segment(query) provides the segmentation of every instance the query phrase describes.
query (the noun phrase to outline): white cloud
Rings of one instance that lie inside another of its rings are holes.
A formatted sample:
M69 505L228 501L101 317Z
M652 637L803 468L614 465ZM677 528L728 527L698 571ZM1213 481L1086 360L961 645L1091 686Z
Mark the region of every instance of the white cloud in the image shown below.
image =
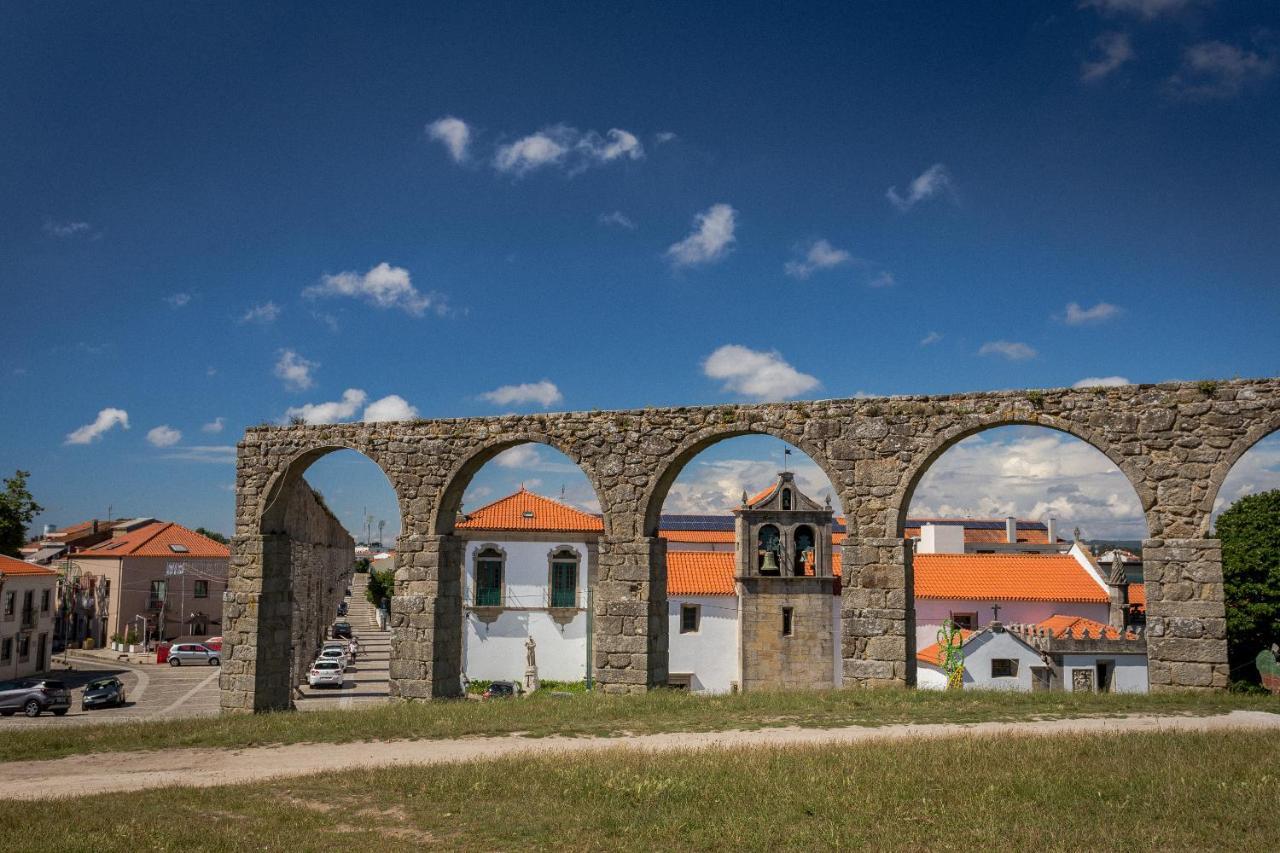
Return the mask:
M635 135L628 131L615 128L602 135L594 131L581 132L575 128L563 124L549 127L497 148L492 164L497 171L518 176L549 166L562 166L572 175L591 167L626 159L637 160L644 157L643 146Z
M496 456L492 461L500 467L516 469L521 468L535 468L541 461L536 444L528 443L509 448Z
M896 186L890 187L886 192L886 197L895 207L904 212L909 210L918 203L951 190L952 182L949 173L943 163L935 163L912 181L905 195L899 193Z
M1064 320L1066 324L1076 326L1102 322L1113 318L1119 315L1120 311L1118 306L1104 302L1100 302L1090 308L1082 308L1077 302L1071 302L1066 306Z
M367 393L359 389L348 389L342 394L342 400L312 404L289 408L285 415L286 420L300 419L309 424L329 424L351 419L365 402L367 398Z
M740 506L742 493L754 494L776 480L780 462L776 455L771 458L740 458L704 461L696 459L683 470L671 487L662 507L662 512L668 514L725 514ZM802 492L821 503L829 494L838 513L839 505L830 481L818 466L798 451L790 457L788 468L792 471Z
M311 374L314 369L319 367L319 363L311 361L301 356L292 349L284 349L279 352L279 357L274 369L275 375L283 381L288 390L305 390L313 387L315 383Z
M1020 427L991 430L958 443L934 463L922 478L908 512L912 517L957 517L1002 518L1010 515L1033 520L1057 519L1060 537L1069 538L1073 527L1079 525L1085 537L1144 538L1146 530L1140 503L1126 477L1101 453L1079 439L1046 428Z
M1147 20L1153 20L1163 15L1172 15L1198 5L1207 5L1214 0L1080 0L1080 8L1093 8L1106 15L1131 15Z
M535 383L526 383L515 385L506 385L480 395L482 399L499 406L522 405L536 403L545 409L563 400L563 395L553 382L545 379Z
M979 350L979 355L999 355L1009 360L1014 361L1030 359L1037 355L1037 351L1026 343L998 340L984 343Z
M1085 388L1121 386L1131 384L1128 378L1121 376L1108 376L1104 377L1087 377L1076 382L1072 387L1080 389Z
M942 340L943 336L935 331L930 331L927 335L922 338L919 343L920 346L929 346Z
M755 351L741 345L723 345L713 352L703 363L704 374L711 379L724 381L723 390L762 400L775 400L793 397L819 387L818 378L797 371L776 351Z
M422 316L429 308L442 315L448 308L441 294L431 293L423 294L413 285L408 270L381 262L362 275L351 270L332 275L325 275L319 284L308 287L303 292L304 296L311 298L342 296L359 298L368 303L383 309L398 308L414 316Z
M726 255L735 241L737 211L728 204L717 203L694 217L694 230L687 237L669 247L666 252L675 267L682 267L713 262Z
M1274 433L1255 445L1233 466L1225 479L1215 500L1213 511L1215 517L1242 497L1267 491L1280 489L1280 433Z
M172 308L177 309L185 306L190 303L192 298L190 294L185 292L179 292L164 297L163 300Z
M202 431L206 433L220 433L223 431L225 424L225 418L220 416L212 421L204 424L202 427Z
M829 269L851 263L854 257L846 250L835 248L826 239L819 239L811 242L806 248L798 247L797 251L800 257L789 261L784 265L784 273L793 278L803 280L808 278L816 271Z
M268 301L254 306L247 310L240 318L239 322L243 324L250 323L265 325L272 323L277 319L282 311L281 307L272 301Z
M90 223L80 221L58 222L46 219L43 226L44 233L57 238L66 238L88 233L92 228Z
M74 445L84 445L92 442L117 425L129 430L129 417L125 410L111 407L100 410L93 422L77 429L67 435L64 443Z
M235 445L215 446L208 446L198 445L196 446L177 448L173 451L163 454L160 458L220 464L235 464L236 450ZM234 487L232 487L229 491L234 491Z
M655 142L658 144L664 144L676 140L678 137L676 133L668 131L662 131L664 132L659 132L654 135Z
M875 288L892 287L896 285L896 280L893 274L888 271L881 271L868 281L869 286Z
M1081 79L1086 82L1095 82L1103 79L1136 57L1129 36L1121 32L1105 32L1093 40L1094 57L1082 63L1081 70Z
M1190 100L1202 101L1235 97L1247 86L1257 83L1272 76L1278 67L1275 55L1266 56L1218 41L1209 41L1186 47L1180 68L1169 80L1170 92Z
M455 162L462 162L467 159L468 147L471 136L471 130L465 121L452 116L445 116L427 125L426 130L427 135L433 140L441 142Z
M179 430L173 428L167 425L160 425L149 430L146 436L147 441L154 446L162 448L170 447L176 444L181 440L182 434Z
M365 408L362 418L363 422L379 422L412 420L418 416L418 410L401 397L393 394L375 401Z
M633 231L637 229L636 223L620 211L614 211L607 214L601 214L598 219L601 224L613 226Z

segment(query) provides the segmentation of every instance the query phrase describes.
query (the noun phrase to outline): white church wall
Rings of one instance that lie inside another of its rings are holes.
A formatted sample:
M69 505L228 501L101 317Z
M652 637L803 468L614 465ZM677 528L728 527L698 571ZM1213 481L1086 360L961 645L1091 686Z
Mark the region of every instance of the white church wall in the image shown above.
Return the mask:
M947 676L940 668L933 665L917 661L917 688L925 690L946 690Z
M964 645L964 667L963 684L966 689L1018 690L1029 692L1032 688L1032 667L1045 666L1038 653L1006 631L985 633L973 638ZM992 659L1007 658L1017 660L1017 676L993 678L991 674Z
M915 598L917 649L922 649L937 642L937 631L951 613L977 613L976 629L985 628L992 620L991 601L982 600ZM1108 619L1108 604L1032 601L1000 601L999 621L1005 624L1036 624L1056 614L1080 616L1106 623Z
M695 692L726 693L739 681L738 662L738 601L735 595L672 597L668 599L669 623L669 672L673 674L691 674L690 689ZM681 633L681 605L693 605L699 607L699 623L697 632Z

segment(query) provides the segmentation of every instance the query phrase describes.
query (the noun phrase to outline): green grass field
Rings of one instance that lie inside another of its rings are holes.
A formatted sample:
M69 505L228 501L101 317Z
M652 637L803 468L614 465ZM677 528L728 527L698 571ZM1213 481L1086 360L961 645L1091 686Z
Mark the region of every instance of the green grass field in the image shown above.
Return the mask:
M1080 716L1149 713L1207 715L1238 709L1280 711L1280 698L1224 694L1163 694L1143 695L985 692L967 691L950 693L888 689L746 694L710 697L663 690L636 696L606 696L598 693L563 696L537 695L521 700L394 703L363 710L246 715L77 726L46 725L7 729L0 739L0 761L49 758L81 753L189 747L231 747L308 742L343 742L405 738L431 739L520 733L534 738L551 734L590 736L740 729L793 725L810 727L1044 719Z
M201 789L181 788L38 803L0 802L0 839L31 839L33 848L59 850L408 850L426 846L450 849L553 849L596 850L861 848L923 850L1069 850L1200 849L1257 851L1275 849L1280 830L1280 735L1255 733L1143 734L1022 738L962 738L840 747L705 751L657 756L626 751L312 776L251 785Z

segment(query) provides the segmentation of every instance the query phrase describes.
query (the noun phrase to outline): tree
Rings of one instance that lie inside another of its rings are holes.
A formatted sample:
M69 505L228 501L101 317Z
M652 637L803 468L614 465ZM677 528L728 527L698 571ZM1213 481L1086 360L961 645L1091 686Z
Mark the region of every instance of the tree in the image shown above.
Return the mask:
M0 554L15 557L20 557L20 547L27 542L27 530L35 516L44 509L36 503L27 487L27 479L30 475L28 471L17 470L13 477L4 481L5 489L0 494Z
M229 540L221 533L207 529L203 527L197 527L195 532L208 538L225 545L229 544Z
M1216 524L1216 536L1221 540L1229 661L1236 678L1258 679L1252 663L1259 651L1280 640L1280 489L1241 498L1218 517Z

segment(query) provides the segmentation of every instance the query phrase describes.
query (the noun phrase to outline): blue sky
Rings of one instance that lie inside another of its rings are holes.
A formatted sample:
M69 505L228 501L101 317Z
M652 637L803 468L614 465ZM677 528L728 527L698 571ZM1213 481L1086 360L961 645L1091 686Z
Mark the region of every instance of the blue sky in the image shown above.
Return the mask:
M230 448L245 425L301 414L312 419L491 413L1061 385L1110 376L1142 381L1278 374L1280 215L1280 8L1275 3L1198 0L1101 0L1052 4L699 4L696 8L503 4L440 9L414 4L0 4L0 279L9 320L0 354L0 401L11 415L0 423L0 469L29 468L48 521L65 524L115 509L230 530Z

